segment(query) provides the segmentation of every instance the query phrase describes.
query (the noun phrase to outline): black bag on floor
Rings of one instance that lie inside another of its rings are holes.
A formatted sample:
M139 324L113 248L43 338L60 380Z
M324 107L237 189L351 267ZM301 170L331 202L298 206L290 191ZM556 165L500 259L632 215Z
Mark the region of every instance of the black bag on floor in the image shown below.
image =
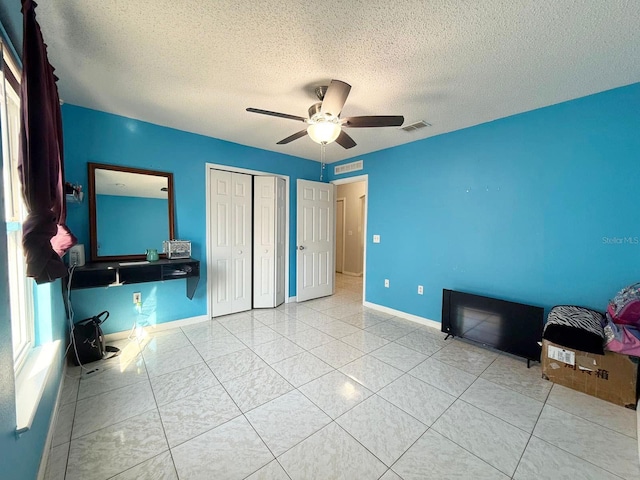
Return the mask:
M104 311L99 314L90 318L85 319L75 324L73 330L73 351L71 351L71 359L76 366L112 357L117 355L121 352L118 348L105 345L104 336L100 325L106 321L109 316L109 311Z

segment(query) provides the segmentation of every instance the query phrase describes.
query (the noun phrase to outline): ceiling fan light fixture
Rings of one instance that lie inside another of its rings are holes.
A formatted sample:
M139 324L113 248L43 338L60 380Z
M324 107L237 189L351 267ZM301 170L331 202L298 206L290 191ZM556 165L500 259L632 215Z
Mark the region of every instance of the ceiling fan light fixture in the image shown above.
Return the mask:
M313 141L319 144L328 144L334 142L338 137L341 131L341 127L340 124L330 121L318 121L309 125L307 132Z
M249 112L292 120L305 123L309 126L279 141L276 145L284 145L303 137L309 135L313 141L323 146L334 141L344 149L349 149L355 147L357 143L341 128L366 128L402 126L405 117L398 115L358 116L348 117L340 117L351 88L349 84L340 80L332 79L329 85L316 88L316 95L320 101L315 103L309 107L307 118L289 114L253 108L245 109Z

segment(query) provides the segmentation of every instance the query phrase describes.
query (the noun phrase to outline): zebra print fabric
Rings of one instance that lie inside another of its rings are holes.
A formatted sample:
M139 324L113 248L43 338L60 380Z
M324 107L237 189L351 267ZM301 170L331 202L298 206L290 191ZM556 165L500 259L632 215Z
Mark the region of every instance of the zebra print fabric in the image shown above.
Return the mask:
M604 354L604 332L603 327L604 317L602 313L582 307L562 305L553 307L549 313L543 332L543 338L560 345L591 353Z
M583 330L594 334L604 338L602 323L604 320L604 314L586 308L574 306L554 306L548 316L547 322L545 326L545 330L551 325L561 325Z

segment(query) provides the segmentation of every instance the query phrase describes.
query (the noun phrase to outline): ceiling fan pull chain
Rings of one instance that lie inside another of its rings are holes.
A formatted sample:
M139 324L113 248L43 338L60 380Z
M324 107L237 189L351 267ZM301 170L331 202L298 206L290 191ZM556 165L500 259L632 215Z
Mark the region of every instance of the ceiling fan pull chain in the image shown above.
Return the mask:
M324 144L321 144L321 164L320 181L323 181L323 175L325 167L325 159L326 151L325 153L326 144L322 143Z

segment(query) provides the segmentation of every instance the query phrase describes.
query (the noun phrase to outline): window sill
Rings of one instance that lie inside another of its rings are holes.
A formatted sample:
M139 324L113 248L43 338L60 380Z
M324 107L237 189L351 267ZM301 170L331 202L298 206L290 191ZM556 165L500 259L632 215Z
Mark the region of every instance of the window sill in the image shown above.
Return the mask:
M19 435L26 432L30 429L45 388L50 375L55 366L58 352L60 348L61 341L57 340L35 348L30 352L23 365L16 377L16 433Z

